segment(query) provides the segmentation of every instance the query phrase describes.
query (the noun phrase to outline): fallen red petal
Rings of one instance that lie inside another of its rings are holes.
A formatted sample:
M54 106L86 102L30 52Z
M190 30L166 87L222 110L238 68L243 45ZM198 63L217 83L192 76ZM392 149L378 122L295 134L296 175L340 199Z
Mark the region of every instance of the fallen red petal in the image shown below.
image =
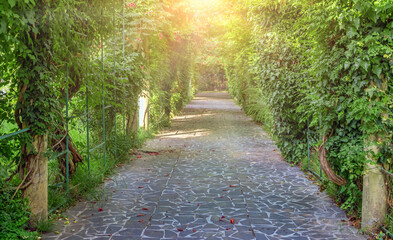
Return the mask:
M147 215L145 214L141 214L137 215L137 217L141 217Z
M200 204L197 204L197 206L200 206Z
M101 208L98 209L99 213L100 212L104 210Z
M139 155L138 154L137 158L141 158L143 156Z
M144 220L142 219L137 222L144 222Z
M179 228L176 229L179 231L183 231L183 229Z
M196 232L195 228L193 231L194 232Z
M229 221L233 224L235 223L233 218Z
M220 217L223 218L225 218L225 216Z
M145 188L143 186L139 186L138 188Z
M147 208L142 208L142 210L150 210Z
M227 228L226 229L226 230L230 230L232 228L229 227Z
M238 187L235 185L230 185L230 187Z

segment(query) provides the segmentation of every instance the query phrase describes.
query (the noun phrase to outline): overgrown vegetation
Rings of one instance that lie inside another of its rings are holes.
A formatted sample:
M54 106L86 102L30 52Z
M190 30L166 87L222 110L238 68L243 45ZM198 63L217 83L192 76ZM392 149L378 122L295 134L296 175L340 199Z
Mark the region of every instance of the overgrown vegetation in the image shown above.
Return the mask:
M13 208L10 215L2 215L0 239L15 239L27 236L34 238L37 234L27 232L29 215L26 199L20 198L30 186L39 166L40 156L48 156L49 176L49 209L54 209L74 201L87 194L111 172L114 166L129 159L130 149L140 147L141 143L154 131L169 124L169 120L192 98L194 91L195 64L194 57L198 52L195 43L192 25L183 23L192 19L192 11L181 6L175 1L95 1L63 0L59 1L31 0L26 1L10 0L0 2L0 136L22 129L30 128L27 132L5 139L0 140L1 192L1 207ZM149 97L149 129L146 133L138 124L139 113L137 109L140 96ZM65 154L58 156L67 150L67 134L69 150L70 199L66 195L67 163ZM90 154L88 162L88 143L90 150L104 142L106 143ZM40 228L47 228L44 223ZM65 116L67 108L69 117Z
M0 237L9 238L27 237L34 238L37 234L26 231L29 216L26 203L21 197L31 183L42 154L49 157L49 209L67 202L65 187L66 173L66 155L57 156L67 149L67 134L70 152L69 165L71 201L85 195L121 162L128 160L129 149L139 147L145 133L138 130L138 101L141 96L149 97L150 132L170 124L170 117L180 111L193 95L197 86L204 90L220 90L226 87L247 113L263 125L275 138L286 160L294 164L304 161L307 151L308 130L313 132L311 151L314 159L318 155L324 169L330 170L327 176L338 185L327 184L327 188L349 213L360 216L363 170L372 145L380 150L372 157L389 170L392 166L392 126L393 0L237 0L233 1L153 0L122 1L42 0L7 0L0 3L0 136L29 127L27 132L0 141L1 193L0 209L7 212L11 206L14 212L0 216ZM106 145L89 154L87 150L99 146L104 141ZM385 225L393 231L390 215ZM18 218L17 225L9 223Z
M391 168L392 116L392 52L393 42L392 1L337 0L333 1L285 0L239 0L231 7L237 14L224 24L229 31L222 37L223 45L221 50L225 57L224 63L231 93L248 113L263 123L278 140L278 144L287 161L297 163L307 156L307 121L309 128L320 136L314 144L316 150L325 148L327 161L336 174L346 183L337 188L336 195L343 208L358 216L361 210L362 176L368 147L376 144L381 151L374 157L387 169Z

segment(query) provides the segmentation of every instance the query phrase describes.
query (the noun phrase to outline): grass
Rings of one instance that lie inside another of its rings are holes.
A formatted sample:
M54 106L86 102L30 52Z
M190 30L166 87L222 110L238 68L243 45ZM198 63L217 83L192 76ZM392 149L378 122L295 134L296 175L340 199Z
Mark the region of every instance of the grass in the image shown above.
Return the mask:
M145 141L154 137L154 132L140 128L138 139L125 139L129 137L119 134L117 138L118 144L117 148L118 152L118 159L114 160L113 141L114 136L107 136L109 145L106 154L106 160L104 165L103 154L103 148L99 149L92 153L90 157L90 170L89 172L87 161L79 165L77 170L70 182L70 199L67 199L64 182L64 178L60 176L59 169L59 165L56 159L48 159L49 184L48 195L49 199L48 208L53 210L66 206L73 203L76 200L82 197L86 197L90 194L92 199L99 199L98 195L102 194L94 190L96 186L102 183L105 177L112 173L117 164L126 162L129 159L128 154L130 149L141 147ZM85 127L80 121L74 120L70 125L69 133L72 140L86 160L87 133ZM6 122L2 122L1 127L1 135L10 133L17 125L11 124ZM91 137L90 149L99 144L97 140ZM1 162L6 164L10 161L0 157ZM120 129L123 129L119 121L117 121ZM46 227L42 226L43 230Z
M52 231L54 227L54 223L55 223L53 218L49 218L48 220L42 220L37 223L36 227L37 231L42 233L47 232L48 232Z
M43 233L52 231L54 226L54 221L62 216L62 212L77 201L81 199L86 199L90 201L98 201L107 200L109 196L101 189L96 187L104 182L107 176L113 174L114 170L120 163L124 163L130 161L129 153L131 149L141 147L145 141L154 137L154 132L140 128L138 138L135 136L124 136L122 129L122 121L118 118L117 149L117 159L114 158L114 133L107 135L106 157L104 165L104 157L103 146L90 154L90 172L87 163L87 135L85 123L75 118L70 124L69 134L73 142L84 158L84 162L79 165L69 184L69 192L70 196L68 199L64 177L60 174L58 159L48 159L48 172L49 176L48 181L48 208L51 213L48 220L37 222L35 227L32 230ZM90 136L90 150L102 142L100 130L93 129ZM17 126L3 121L0 126L0 135L4 135L13 132ZM8 166L11 160L4 155L0 155L0 165ZM5 143L10 146L10 150L16 154L19 149L11 147L17 143L12 138ZM4 174L0 174L1 177L6 178L12 168L3 169ZM52 153L48 157L56 155Z
M68 200L66 194L64 185L56 189L49 190L49 209L52 209L61 206L58 212L60 212L77 201L83 198L93 201L105 200L109 197L105 195L104 191L97 188L96 187L104 182L106 177L113 174L115 168L120 164L130 161L129 153L131 149L140 147L149 139L154 138L154 133L141 128L140 127L137 139L131 139L128 137L121 134L121 133L117 135L117 159L114 158L114 136L107 136L108 146L107 144L106 158L104 163L104 155L102 147L93 152L90 156L90 170L89 168L86 159L84 163L79 165L70 182L70 197ZM70 129L70 135L75 143L81 147L86 146L86 133L83 133L83 128ZM51 168L56 172L57 168L53 167ZM91 146L91 148L99 144L95 142L95 145Z

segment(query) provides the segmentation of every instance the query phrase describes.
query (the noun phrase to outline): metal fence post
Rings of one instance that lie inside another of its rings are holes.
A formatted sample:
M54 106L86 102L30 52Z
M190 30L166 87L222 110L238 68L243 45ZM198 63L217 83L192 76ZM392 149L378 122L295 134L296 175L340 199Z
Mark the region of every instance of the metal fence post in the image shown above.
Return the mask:
M318 168L320 168L319 175L321 179L322 177L322 168L320 164L319 163L320 167ZM319 124L319 129L321 130L322 127L320 126L322 125L321 122L321 115L320 113ZM320 135L320 136L321 141L323 137L323 133L321 131Z
M105 98L104 93L105 95L104 86L104 64L104 59L103 52L104 46L103 37L101 34L101 54L102 72L102 115L103 137L103 163L105 167L106 165L106 151L105 126ZM101 15L103 18L103 8L101 8Z
M123 24L123 44L122 48L123 58L123 63L124 65L125 57L125 0L123 0L123 18L122 16ZM126 134L125 119L125 109L123 106L123 127L124 135ZM125 95L124 82L123 85L123 104L125 101Z
M311 169L310 168L310 146L309 131L309 119L307 119L307 152L308 150L307 155L307 159L308 157L307 164L307 170Z
M89 97L88 99L89 93L88 88L88 84L86 84L86 113L87 119L86 123L87 131L87 153L88 171L89 175L90 173L90 147L89 130L90 132L89 125Z
M68 127L69 115L69 97L68 80L69 68L68 70L68 65L67 63L66 72L66 188L67 200L69 197L69 135L68 131L69 131Z
M113 50L114 48L113 57L113 67L114 75L113 79L114 87L114 96L115 100L114 109L114 130L115 152L114 157L116 161L117 158L117 136L116 117L116 102L117 98L116 93L116 58L115 60L116 54L116 42L115 44L116 38L115 20L115 16L116 12L115 7L113 7L114 12L113 13Z

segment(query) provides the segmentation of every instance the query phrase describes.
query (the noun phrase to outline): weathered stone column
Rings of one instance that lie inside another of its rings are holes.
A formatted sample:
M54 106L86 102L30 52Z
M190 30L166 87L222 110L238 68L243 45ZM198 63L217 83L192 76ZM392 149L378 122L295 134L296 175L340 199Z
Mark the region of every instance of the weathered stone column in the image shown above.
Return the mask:
M375 159L372 158L372 156L368 156L368 159L371 160L371 163L367 163L364 170L363 183L362 210L362 229L365 231L372 231L379 227L385 220L385 218L387 211L387 190L385 182L385 178L384 174L380 171L381 166L377 164ZM376 154L379 150L377 146L374 145L367 148L366 150L370 150ZM372 136L369 138L369 142L374 142L377 138L376 136Z
M48 169L47 158L45 155L47 147L47 136L35 136L33 144L34 151L39 153L37 156L37 168L36 172L32 177L32 182L24 191L24 196L29 200L29 204L32 214L30 222L34 225L38 222L43 220L47 220L48 210Z

